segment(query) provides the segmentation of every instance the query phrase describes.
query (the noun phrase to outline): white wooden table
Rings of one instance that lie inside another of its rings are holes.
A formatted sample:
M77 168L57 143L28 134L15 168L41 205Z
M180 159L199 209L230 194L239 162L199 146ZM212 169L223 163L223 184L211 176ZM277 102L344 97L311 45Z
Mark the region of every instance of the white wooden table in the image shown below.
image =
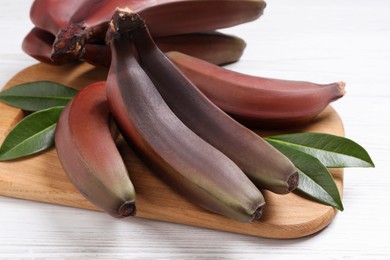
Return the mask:
M345 169L344 203L345 211L338 214L329 227L317 234L306 238L291 240L271 240L135 218L131 220L116 220L103 213L8 198L0 196L0 258L79 258L174 259L314 259L390 259L390 128L388 112L390 108L390 1L336 0L319 1L299 0L294 1L280 0L269 0L265 13L260 19L252 23L224 30L244 38L248 45L245 54L240 62L230 66L234 70L264 76L291 79L306 80L324 83L342 80L347 82L347 96L333 104L343 120L347 136L364 146L369 152L376 164L376 169ZM32 26L28 16L31 0L2 0L0 4L0 87L4 85L16 72L37 62L21 51L21 41Z

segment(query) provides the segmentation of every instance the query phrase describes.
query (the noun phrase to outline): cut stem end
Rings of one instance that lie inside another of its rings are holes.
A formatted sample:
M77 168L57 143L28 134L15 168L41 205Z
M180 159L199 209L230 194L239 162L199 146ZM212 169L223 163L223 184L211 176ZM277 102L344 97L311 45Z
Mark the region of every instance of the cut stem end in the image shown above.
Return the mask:
M134 216L136 213L136 207L134 202L126 202L119 208L118 213L118 217L123 218L123 217Z
M77 24L71 24L66 28L61 30L58 34L53 44L53 48L51 58L54 62L58 64L62 64L74 61L80 60L83 58L85 51L85 46L88 39L87 38L88 36L84 26L79 23Z
M252 221L250 222L257 220L258 220L262 217L264 208L265 208L265 204L264 204L260 206L256 209L256 210L253 215Z
M289 176L289 177L287 181L287 186L288 192L290 192L294 190L298 187L299 181L299 176L298 172L296 172Z

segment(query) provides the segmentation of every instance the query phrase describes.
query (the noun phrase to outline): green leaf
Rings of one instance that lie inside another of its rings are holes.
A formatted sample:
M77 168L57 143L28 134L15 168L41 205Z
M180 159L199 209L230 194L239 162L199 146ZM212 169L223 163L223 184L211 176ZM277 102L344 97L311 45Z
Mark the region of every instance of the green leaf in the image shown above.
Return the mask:
M289 158L298 170L299 174L299 184L297 190L306 195L321 203L332 206L343 211L343 207L339 191L332 176L327 169L319 160L312 156L301 151L295 149L288 145L278 142L268 139L269 143Z
M266 138L267 141L271 141L274 143L279 143L284 145L311 155L321 161L321 163L327 167L333 168L354 167L374 167L374 164L366 150L361 146L352 140L342 137L329 134L319 133L308 133L287 134L275 136L271 136Z
M56 124L63 107L55 107L35 112L26 117L22 120L9 132L0 148L0 161L10 160L34 154L51 147L54 145L54 133Z
M77 92L77 90L63 85L55 82L47 81L38 81L34 82L31 82L15 86L1 92L0 93L0 101L12 106L28 111L36 111L52 107L59 106L64 106L74 97Z

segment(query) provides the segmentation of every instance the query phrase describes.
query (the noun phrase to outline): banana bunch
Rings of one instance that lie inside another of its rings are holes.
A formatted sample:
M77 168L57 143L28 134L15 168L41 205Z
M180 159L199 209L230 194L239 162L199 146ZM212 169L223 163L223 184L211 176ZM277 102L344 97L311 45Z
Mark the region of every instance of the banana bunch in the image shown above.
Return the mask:
M71 180L84 196L97 206L115 217L124 217L136 214L135 191L121 157L116 148L110 120L111 115L122 136L138 155L153 171L190 201L208 210L242 222L251 222L261 217L266 202L260 190L264 189L280 194L287 194L298 187L298 172L290 160L247 127L278 128L294 126L310 122L333 101L342 97L345 92L343 82L324 84L250 76L231 71L218 65L234 62L241 58L246 43L238 37L220 33L215 30L255 20L262 14L265 4L262 0L168 0L147 1L127 0L98 0L70 1L36 0L33 4L30 15L35 26L25 38L22 47L25 52L40 61L52 64L60 64L81 60L109 68L106 82L101 82L85 87L64 110L57 125L55 138L58 155L65 171Z
M114 144L114 138L111 133L109 115L112 115L123 137L139 156L155 173L189 200L203 208L241 222L251 222L261 217L266 203L260 189L267 189L280 194L286 194L294 190L298 184L298 173L293 164L282 154L256 134L233 119L214 104L168 59L155 43L145 22L139 14L125 9L117 9L109 25L106 39L111 51L112 60L105 85L101 82L85 87L63 111L56 129L56 146L60 161L73 182L85 196L98 206L114 216L119 217L134 214L136 205L134 189Z
M104 38L112 15L116 8L129 6L136 12L140 13L147 23L159 47L164 51L175 50L210 61L216 64L223 64L238 61L245 47L245 42L240 38L215 32L217 29L229 27L257 19L262 14L265 4L262 0L160 0L153 1L125 0L69 0L65 1L49 0L35 0L31 8L30 15L31 20L35 26L25 38L23 44L23 50L28 54L41 61L56 64L61 64L77 60L85 60L93 64L109 65L110 53L105 43ZM41 50L41 43L45 46L45 50Z

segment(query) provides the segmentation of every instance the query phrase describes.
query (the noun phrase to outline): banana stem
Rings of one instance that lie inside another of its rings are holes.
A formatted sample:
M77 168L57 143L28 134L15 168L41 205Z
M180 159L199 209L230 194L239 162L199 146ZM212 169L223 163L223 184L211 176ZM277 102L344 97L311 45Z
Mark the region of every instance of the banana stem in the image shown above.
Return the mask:
M84 55L85 51L85 45L88 39L88 34L86 30L85 31L85 27L81 22L76 24L70 24L66 29L61 29L56 38L53 44L53 50L51 55L51 59L58 64L62 64L81 59Z
M60 30L55 39L53 43L52 49L51 58L56 64L64 64L70 62L79 60L83 60L86 50L87 44L101 43L105 36L109 26L109 22L103 22L103 23L89 27L82 23L73 23L65 28Z
M100 24L89 27L82 23L73 23L64 29L61 29L57 35L53 45L53 50L50 58L57 64L62 64L78 60L82 60L85 54L87 43L91 43L98 40L103 39L109 27L114 28L116 33L111 33L109 37L117 37L114 35L129 32L140 26L145 24L144 20L140 17L138 13L135 13L128 9L122 9L127 12L115 12L114 16L121 16L119 17L115 17L109 22L104 22ZM121 21L119 23L114 21Z

